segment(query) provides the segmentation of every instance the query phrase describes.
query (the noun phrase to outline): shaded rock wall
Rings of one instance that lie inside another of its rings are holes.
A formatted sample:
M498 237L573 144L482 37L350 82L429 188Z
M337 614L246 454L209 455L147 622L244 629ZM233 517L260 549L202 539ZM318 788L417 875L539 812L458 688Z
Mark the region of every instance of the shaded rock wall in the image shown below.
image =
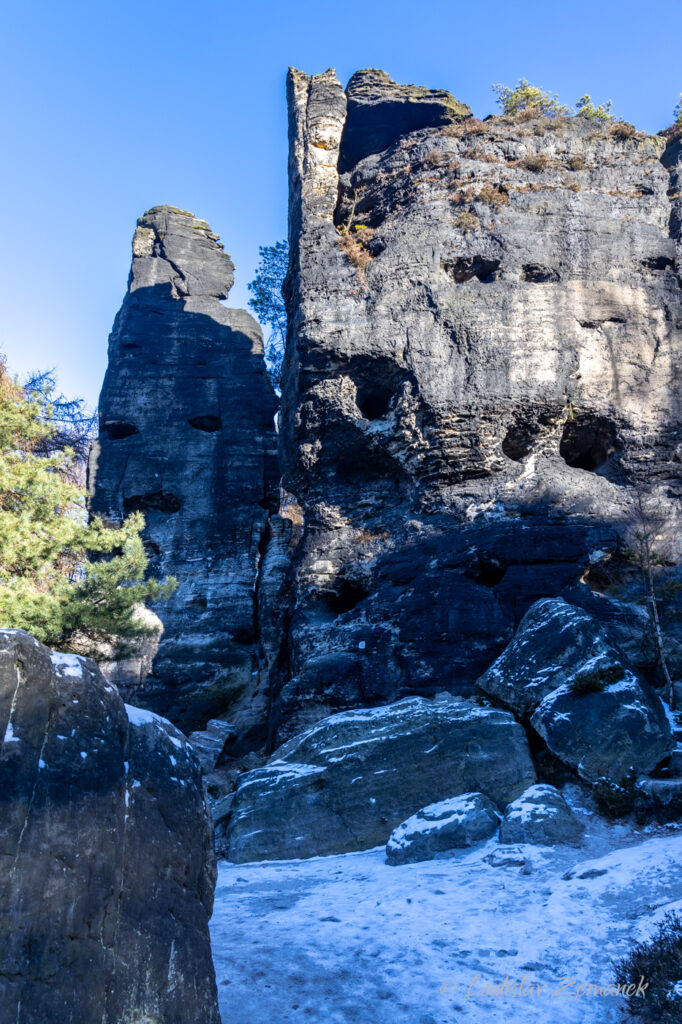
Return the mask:
M379 72L358 72L344 92L333 71L310 77L293 69L289 74L291 267L286 288L290 325L284 378L281 445L284 481L303 506L306 528L296 559L273 718L280 740L337 708L380 703L415 693L429 695L444 687L464 695L504 646L532 601L561 593L598 576L607 590L636 521L637 487L657 513L656 532L669 564L679 563L681 286L680 143L581 118L478 121L446 93L400 88Z
M276 398L265 371L261 330L250 314L223 306L233 281L233 263L206 223L172 207L156 207L140 218L133 240L133 261L126 295L109 340L109 362L100 399L100 429L90 468L91 512L114 522L139 509L146 517L145 542L154 576L176 575L180 583L174 597L154 608L164 626L160 644L136 663L120 665L115 678L134 702L164 714L188 731L225 712L249 703L258 678L257 578L270 510L278 507L275 422ZM259 728L251 720L243 728Z
M161 1020L167 1024L220 1024L208 929L216 875L211 826L203 800L199 768L192 751L179 731L156 715L125 707L117 691L88 659L52 653L23 630L1 630L0 635L0 932L0 1003L2 1020L34 1024L136 1024Z

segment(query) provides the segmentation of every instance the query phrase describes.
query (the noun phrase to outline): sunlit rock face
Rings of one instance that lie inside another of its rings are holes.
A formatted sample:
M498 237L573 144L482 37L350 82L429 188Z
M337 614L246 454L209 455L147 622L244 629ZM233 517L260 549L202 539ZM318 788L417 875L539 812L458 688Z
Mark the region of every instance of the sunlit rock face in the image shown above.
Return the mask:
M635 576L618 552L630 545L640 493L647 516L654 507L658 542L672 566L679 562L680 428L680 342L682 335L681 144L672 137L643 137L623 126L581 118L477 121L449 94L397 86L382 72L357 72L344 92L333 71L310 77L293 69L289 75L291 268L286 288L290 322L283 394L281 446L285 485L301 502L307 528L296 559L274 711L274 726L282 740L330 711L448 689L464 695L507 643L527 608L537 599L571 592L573 604L593 602L588 586L635 597Z
M243 310L230 310L224 305L233 281L233 264L207 223L172 207L156 207L140 218L133 240L133 259L127 292L110 336L108 367L100 399L100 429L90 471L91 512L116 522L137 509L146 516L145 541L153 575L178 577L176 595L154 608L164 627L158 648L117 669L116 680L137 703L166 715L186 731L203 726L207 720L249 704L258 687L258 569L277 492L275 413L276 399L265 370L261 330L255 320Z

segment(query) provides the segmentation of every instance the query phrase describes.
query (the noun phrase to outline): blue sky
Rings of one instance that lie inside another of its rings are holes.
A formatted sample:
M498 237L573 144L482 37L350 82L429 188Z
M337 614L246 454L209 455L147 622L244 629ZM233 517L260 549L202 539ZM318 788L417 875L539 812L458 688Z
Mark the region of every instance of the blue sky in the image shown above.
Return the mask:
M229 304L245 306L260 244L268 244L286 235L286 148L285 73L290 63L312 74L335 66L344 84L357 67L381 67L398 81L447 88L482 117L495 110L491 82L513 85L522 76L572 104L587 91L596 103L612 98L616 114L653 133L669 124L682 87L679 46L682 35L682 3L621 2L525 3L379 0L247 2L156 0L60 0L5 0L0 30L0 70L3 155L0 172L4 211L0 266L0 347L15 371L55 366L62 390L96 401L106 363L107 335L125 290L135 219L149 206L165 203L192 210L220 234L238 269Z

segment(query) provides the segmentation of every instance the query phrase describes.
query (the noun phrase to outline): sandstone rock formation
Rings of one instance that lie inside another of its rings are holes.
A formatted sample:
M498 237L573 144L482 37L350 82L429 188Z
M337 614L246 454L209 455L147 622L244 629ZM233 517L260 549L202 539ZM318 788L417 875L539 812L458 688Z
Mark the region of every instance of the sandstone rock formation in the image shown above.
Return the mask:
M632 669L612 643L608 629L588 614L560 598L540 600L526 614L513 640L478 682L479 687L527 721L546 743L549 750L585 781L593 784L603 781L620 786L629 776L650 772L672 753L673 739L662 701Z
M100 400L100 430L90 466L91 511L113 522L138 509L146 515L145 541L155 576L175 575L180 583L174 597L155 608L164 628L159 645L132 674L129 663L115 678L135 702L166 715L186 731L250 702L259 685L258 572L268 531L268 512L277 508L275 396L265 371L261 328L245 311L224 307L233 279L233 264L207 223L172 207L156 207L140 218L133 240L133 259L127 292L109 341L109 362ZM261 715L247 713L241 731L265 730Z
M0 854L3 864L0 880L0 999L3 1020L33 1024L100 1024L103 1020L126 1024L161 1021L188 1024L220 1024L208 930L216 873L211 830L203 800L199 767L182 734L166 721L135 708L126 709L117 691L88 659L52 653L23 631L0 630Z
M550 785L539 784L531 787L507 807L500 828L500 842L504 844L524 844L553 845L560 843L575 845L579 844L585 829L573 812L560 792Z
M440 853L457 848L465 848L489 838L497 831L500 823L500 815L494 804L483 793L468 793L460 796L428 805L394 829L386 845L387 862L392 866L431 859Z
M510 643L484 674L477 681L477 687L516 713L520 718L528 720L545 696L567 682L587 661L606 656L617 659L607 627L581 608L574 607L561 598L548 598L537 602L527 611Z
M603 783L619 786L635 776L651 772L671 753L673 742L668 721L660 699L630 670L622 670L615 682L608 682L602 687L576 693L572 687L573 678L544 698L529 723L545 741L549 750L586 782L593 784ZM595 670L589 664L585 667L594 679Z
M509 641L528 607L541 597L590 592L579 583L635 587L633 570L623 557L639 518L658 515L654 531L673 575L680 560L680 341L682 337L680 143L671 138L640 136L627 126L582 118L490 119L480 123L447 94L398 87L380 72L357 72L345 93L332 70L312 78L290 71L290 270L287 286L289 333L283 388L281 448L285 485L302 504L306 526L289 591L289 611L275 685L274 726L281 740L335 710L449 688L464 695Z
M386 842L392 830L421 807L462 793L481 792L502 807L536 780L523 728L507 713L445 694L437 700L405 699L389 706L346 712L327 718L282 746L264 767L240 776L228 829L228 858L234 861L304 857L364 849Z

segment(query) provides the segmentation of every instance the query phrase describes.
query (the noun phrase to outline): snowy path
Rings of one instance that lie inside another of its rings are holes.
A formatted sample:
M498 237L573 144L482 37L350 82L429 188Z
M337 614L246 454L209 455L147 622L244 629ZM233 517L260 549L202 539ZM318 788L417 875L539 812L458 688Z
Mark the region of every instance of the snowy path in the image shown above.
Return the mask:
M516 1024L615 1024L622 1021L622 998L575 994L579 983L607 984L612 981L610 964L650 927L652 914L682 900L682 833L673 826L637 833L623 826L607 826L590 819L591 832L583 849L522 847L532 863L530 874L515 866L491 866L482 858L500 846L493 840L474 851L420 864L389 867L381 850L301 861L221 864L211 930L222 1015L225 1024L454 1024L507 1024L512 1017ZM485 983L520 982L525 974L531 986L544 985L541 994L483 995ZM557 992L565 977L577 979L566 994Z

